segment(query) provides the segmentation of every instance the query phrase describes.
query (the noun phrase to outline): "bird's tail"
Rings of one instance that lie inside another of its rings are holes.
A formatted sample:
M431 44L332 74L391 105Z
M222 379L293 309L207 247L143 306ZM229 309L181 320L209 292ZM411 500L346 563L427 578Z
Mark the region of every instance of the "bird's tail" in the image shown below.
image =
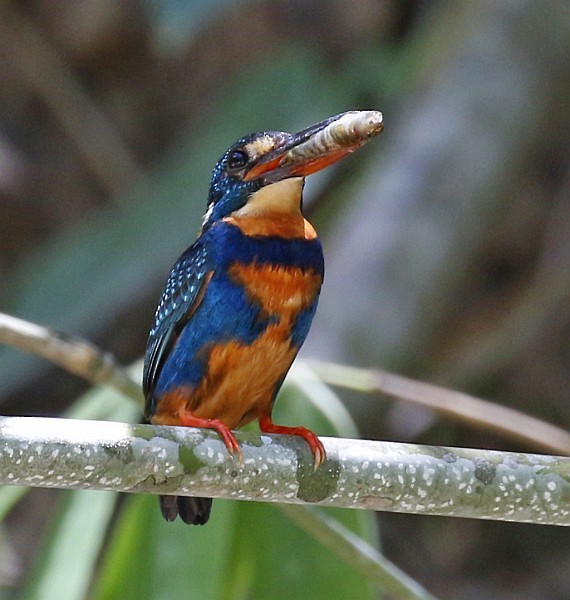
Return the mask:
M160 506L163 517L168 521L174 521L178 515L186 524L203 525L208 521L212 505L212 499L199 497L171 496L159 496Z

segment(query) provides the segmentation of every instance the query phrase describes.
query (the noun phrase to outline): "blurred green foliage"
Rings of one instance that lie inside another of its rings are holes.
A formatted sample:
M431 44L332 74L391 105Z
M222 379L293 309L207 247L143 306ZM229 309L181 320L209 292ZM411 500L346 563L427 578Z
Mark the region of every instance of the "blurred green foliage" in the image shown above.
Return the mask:
M94 0L54 3L41 0L30 3L4 2L0 8L0 178L0 301L4 311L97 341L127 363L140 357L159 292L172 262L193 239L204 209L209 174L220 153L240 135L263 128L293 130L349 108L378 108L385 113L386 130L381 139L307 185L307 201L326 246L327 278L307 350L316 356L365 367L379 365L498 399L563 425L569 423L570 231L568 127L570 120L570 23L565 2L455 2L291 0L218 1L138 0L122 3ZM65 496L54 519L42 501L13 487L0 493L0 514L8 514L4 537L5 597L65 597L115 597L183 597L191 587L197 597L251 598L283 595L320 597L375 597L364 581L284 520L274 507L215 502L213 521L201 530L161 523L153 498L128 498L113 519L108 495L90 504L91 494ZM386 550L410 573L446 598L566 599L568 587L568 538L551 529L388 515L381 517ZM502 447L507 443L491 434L444 422L415 407L375 403L351 393L350 411L365 436L433 443ZM0 398L7 413L52 414L72 405L79 386L36 359L2 348L0 352ZM133 154L139 174L116 196L76 144L88 134L98 155L124 165L121 147ZM112 395L95 390L73 414L136 420L140 412ZM293 423L310 421L300 395L288 390L277 405L297 405ZM373 541L371 515L346 515L352 530ZM92 126L95 112L123 144L107 147ZM71 120L57 91L82 108ZM24 541L39 538L37 514L47 526L41 546ZM53 92L61 78L45 76L63 72L73 86ZM61 583L71 555L78 564L73 577ZM34 63L29 39L41 41L40 63ZM210 577L191 577L199 568Z

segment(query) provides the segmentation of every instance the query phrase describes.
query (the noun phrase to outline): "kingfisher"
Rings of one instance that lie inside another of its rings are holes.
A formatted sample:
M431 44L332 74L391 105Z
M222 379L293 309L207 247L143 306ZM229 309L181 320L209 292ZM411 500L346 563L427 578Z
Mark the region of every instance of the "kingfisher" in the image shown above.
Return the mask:
M153 424L207 428L217 431L230 454L241 460L241 450L232 431L256 419L262 432L300 436L308 443L316 469L327 457L321 440L309 429L274 424L271 417L274 401L288 371L308 333L316 309L324 274L323 252L315 230L302 214L302 197L305 177L337 162L383 129L382 113L375 111L350 111L329 118L294 134L278 131L257 132L241 138L224 153L212 172L207 208L197 240L177 259L167 280L149 336L144 366L145 419ZM160 495L161 513L168 522L180 517L185 523L203 525L209 518L213 499Z

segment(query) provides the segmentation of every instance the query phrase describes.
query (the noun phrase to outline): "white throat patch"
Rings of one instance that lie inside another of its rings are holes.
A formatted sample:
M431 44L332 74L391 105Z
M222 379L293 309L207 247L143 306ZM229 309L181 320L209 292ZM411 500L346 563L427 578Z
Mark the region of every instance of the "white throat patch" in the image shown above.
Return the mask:
M264 186L252 195L244 206L233 214L238 217L245 216L260 216L267 213L294 214L301 214L301 200L304 183L304 177L295 177L286 179Z

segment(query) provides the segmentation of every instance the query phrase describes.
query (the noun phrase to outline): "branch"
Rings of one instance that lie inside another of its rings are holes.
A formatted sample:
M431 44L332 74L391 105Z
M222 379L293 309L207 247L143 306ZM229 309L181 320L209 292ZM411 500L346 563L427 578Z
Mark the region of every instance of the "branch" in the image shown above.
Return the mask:
M328 459L315 473L312 456L305 443L297 438L239 433L244 459L241 465L228 458L226 449L215 433L198 429L30 417L1 417L0 422L0 484L58 488L78 488L139 493L189 495L298 504L309 504L422 514L453 516L570 526L570 458L467 449L449 448L347 439L324 438Z
M91 343L0 312L0 342L41 356L62 367L73 374L80 376L94 384L105 384L142 403L142 394L140 384L136 383L126 370L119 365L112 354L104 352Z
M309 364L323 381L329 384L367 392L380 392L401 400L409 401L432 409L451 418L495 431L506 437L532 445L541 450L570 456L570 432L511 408L457 391L415 380L380 369L363 369L337 364L311 360Z

